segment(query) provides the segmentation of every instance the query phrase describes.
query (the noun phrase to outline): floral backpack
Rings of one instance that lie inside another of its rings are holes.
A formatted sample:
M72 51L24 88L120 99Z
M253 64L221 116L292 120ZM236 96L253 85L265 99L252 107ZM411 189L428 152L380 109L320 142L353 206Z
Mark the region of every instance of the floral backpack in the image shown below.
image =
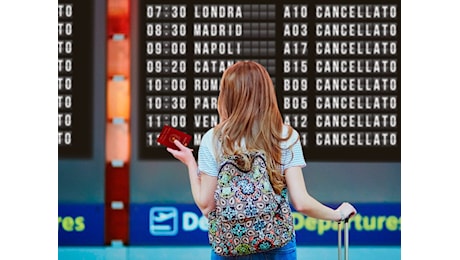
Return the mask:
M208 235L211 246L218 255L227 256L236 256L262 252L281 247L288 243L294 237L293 221L290 207L287 198L287 188L283 189L281 196L275 193L270 182L266 166L266 160L264 154L256 152L239 155L235 155L222 158L218 174L218 184L215 193L216 208L208 214L209 228Z

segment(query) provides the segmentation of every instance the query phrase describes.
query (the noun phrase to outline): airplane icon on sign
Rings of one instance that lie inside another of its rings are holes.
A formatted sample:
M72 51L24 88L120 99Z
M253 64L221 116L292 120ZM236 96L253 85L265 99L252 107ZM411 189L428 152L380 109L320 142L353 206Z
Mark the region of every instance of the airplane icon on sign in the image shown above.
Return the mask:
M176 208L172 207L153 207L150 209L149 220L149 225L150 233L155 236L175 236L178 232L178 212Z

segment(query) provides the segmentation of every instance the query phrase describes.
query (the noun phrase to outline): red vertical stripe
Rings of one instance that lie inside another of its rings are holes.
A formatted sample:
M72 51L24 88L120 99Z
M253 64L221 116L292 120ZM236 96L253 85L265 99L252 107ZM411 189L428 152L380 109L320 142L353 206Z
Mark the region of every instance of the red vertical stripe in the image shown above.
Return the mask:
M108 245L115 241L121 241L126 246L129 242L129 183L130 177L129 164L130 158L117 158L117 156L129 154L130 145L115 145L121 140L110 140L114 135L107 135L106 142L106 155L105 182L105 243ZM118 68L116 69L107 70L107 76L106 93L113 93L113 89L108 89L118 85L114 84L114 77L128 81L128 92L130 92L130 39L129 35L130 31L130 0L107 0L107 64L106 68ZM130 143L130 122L129 111L130 99L130 95L127 97L119 96L119 101L117 95L107 95L107 102L109 98L116 100L110 100L110 108L116 111L128 111L125 113L116 115L123 117L109 118L112 113L107 113L106 123L109 127L116 119L118 124L128 124L128 143ZM120 44L120 35L123 40L128 42L128 46L125 44ZM112 107L117 106L129 106L127 107ZM126 136L123 136L123 140L126 140ZM115 70L116 75L112 75ZM121 149L115 151L112 149ZM118 66L121 64L125 66Z

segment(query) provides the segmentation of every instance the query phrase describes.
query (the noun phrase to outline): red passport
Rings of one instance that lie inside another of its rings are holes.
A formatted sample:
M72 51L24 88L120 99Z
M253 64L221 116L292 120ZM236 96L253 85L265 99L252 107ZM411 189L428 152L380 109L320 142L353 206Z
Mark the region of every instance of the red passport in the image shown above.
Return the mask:
M179 150L177 146L174 143L175 140L179 140L184 146L187 146L191 140L192 139L191 135L176 129L170 126L166 125L165 125L157 139L157 142L167 147L177 150Z

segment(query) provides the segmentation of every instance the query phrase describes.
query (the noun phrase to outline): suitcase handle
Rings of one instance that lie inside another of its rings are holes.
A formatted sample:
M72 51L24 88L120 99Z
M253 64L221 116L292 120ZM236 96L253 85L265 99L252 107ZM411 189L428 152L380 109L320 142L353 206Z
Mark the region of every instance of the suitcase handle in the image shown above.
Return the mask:
M343 220L345 228L344 229L344 260L348 260L349 237L349 218L345 218L347 219ZM342 227L341 225L342 221L339 221L338 224L338 259L341 260L342 256Z

